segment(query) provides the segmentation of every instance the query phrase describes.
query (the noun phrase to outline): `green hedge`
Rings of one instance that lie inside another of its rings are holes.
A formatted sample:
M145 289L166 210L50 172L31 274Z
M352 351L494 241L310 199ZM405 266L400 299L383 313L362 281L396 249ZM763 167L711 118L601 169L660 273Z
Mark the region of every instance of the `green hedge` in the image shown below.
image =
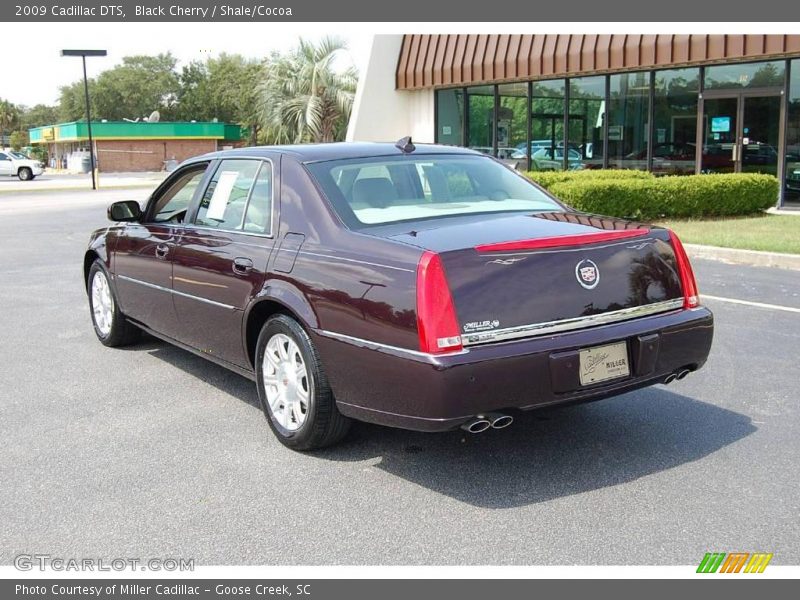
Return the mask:
M571 172L527 174L533 179L567 204L579 210L591 213L643 220L666 218L697 218L756 214L776 204L780 185L775 177L762 174L721 174L655 177L648 173L634 171L588 170Z
M530 171L526 173L527 177L544 187L548 189L554 184L572 181L599 180L618 179L654 179L655 177L652 173L645 171L637 170L615 169L586 169L584 170L552 171Z

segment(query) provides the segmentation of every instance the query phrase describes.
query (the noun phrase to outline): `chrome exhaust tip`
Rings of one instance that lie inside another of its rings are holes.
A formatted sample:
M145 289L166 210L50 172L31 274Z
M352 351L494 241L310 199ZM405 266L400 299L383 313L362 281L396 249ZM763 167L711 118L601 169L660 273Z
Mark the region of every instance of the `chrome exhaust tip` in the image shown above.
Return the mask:
M461 429L473 434L481 433L487 430L492 427L492 423L487 419L481 416L482 417L475 417L472 419L461 425Z
M690 370L688 369L682 369L676 374L676 378L677 380L681 380L685 378L690 372Z
M670 373L667 377L666 376L663 382L665 384L669 384L673 382L676 378L678 376L674 373Z
M501 429L505 428L509 426L513 423L514 419L512 416L500 413L492 413L485 416L491 423L491 427L495 429Z

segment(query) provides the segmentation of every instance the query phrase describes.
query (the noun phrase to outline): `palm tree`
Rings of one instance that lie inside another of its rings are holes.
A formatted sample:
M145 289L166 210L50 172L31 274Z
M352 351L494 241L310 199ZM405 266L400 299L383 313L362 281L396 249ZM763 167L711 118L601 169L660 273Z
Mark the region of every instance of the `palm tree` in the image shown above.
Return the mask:
M13 125L18 121L20 115L19 110L15 105L6 100L0 99L0 148L4 147L5 135L6 129L12 129Z
M352 107L357 81L357 71L352 67L339 71L334 70L333 63L337 55L348 47L344 41L335 37L326 37L317 44L300 39L298 48L285 55L274 53L265 63L264 78L259 90L264 129L273 143L332 142L343 138Z

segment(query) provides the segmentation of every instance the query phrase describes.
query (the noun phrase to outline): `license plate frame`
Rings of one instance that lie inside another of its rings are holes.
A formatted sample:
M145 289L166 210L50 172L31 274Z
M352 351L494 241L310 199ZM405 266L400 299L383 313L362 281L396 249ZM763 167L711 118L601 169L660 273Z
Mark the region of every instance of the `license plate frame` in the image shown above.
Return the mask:
M627 341L623 341L586 348L579 350L579 377L581 386L589 386L630 376L630 365Z

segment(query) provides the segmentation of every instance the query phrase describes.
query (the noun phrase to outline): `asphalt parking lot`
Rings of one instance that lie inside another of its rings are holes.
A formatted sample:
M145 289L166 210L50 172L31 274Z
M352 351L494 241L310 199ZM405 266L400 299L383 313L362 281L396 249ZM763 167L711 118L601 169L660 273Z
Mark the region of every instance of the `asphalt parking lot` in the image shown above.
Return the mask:
M474 436L459 432L426 435L359 424L345 445L312 454L293 453L273 439L258 405L253 383L151 337L129 349L105 349L93 336L81 275L81 260L90 230L105 223L105 206L115 199L144 199L146 189L0 196L2 355L0 486L0 563L9 564L19 553L44 553L64 557L193 557L198 565L241 564L697 564L706 551L762 551L774 553L773 564L799 564L800 553L800 420L798 370L800 313L707 299L717 319L713 353L704 369L682 381L592 404L527 414L508 429ZM800 309L800 272L695 262L701 293Z

